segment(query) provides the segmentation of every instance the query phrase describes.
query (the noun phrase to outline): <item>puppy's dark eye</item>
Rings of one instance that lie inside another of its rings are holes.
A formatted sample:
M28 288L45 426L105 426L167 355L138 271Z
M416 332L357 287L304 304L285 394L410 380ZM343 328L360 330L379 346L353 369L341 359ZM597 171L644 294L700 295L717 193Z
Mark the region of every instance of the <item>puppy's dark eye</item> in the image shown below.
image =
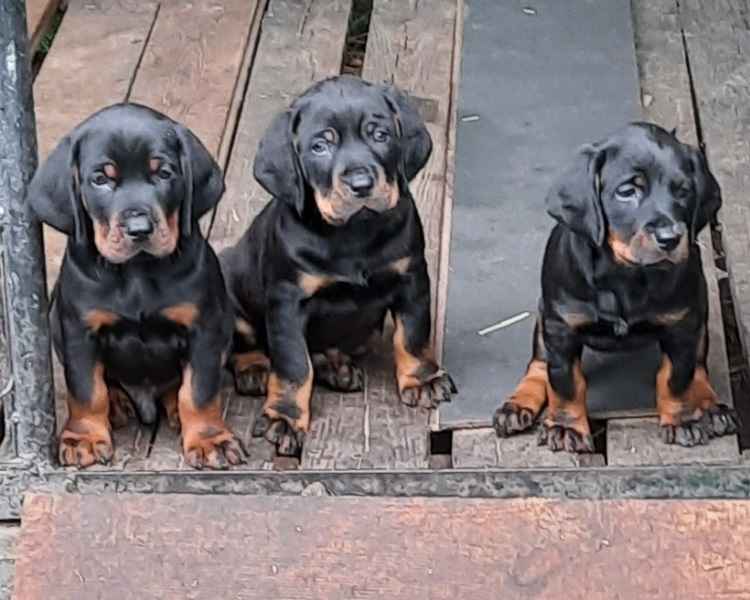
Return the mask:
M319 139L313 142L311 146L311 150L314 154L319 155L326 155L329 151L329 144L325 140Z
M159 169L158 173L158 177L161 179L166 180L171 179L172 175L171 171L163 167Z
M102 172L95 172L91 180L91 182L96 186L106 186L110 184L111 180Z
M377 129L372 133L372 137L375 142L380 143L386 142L389 139L390 135L387 131L381 129Z
M632 183L626 183L619 185L615 192L615 197L622 202L628 202L640 200L644 192L639 187Z

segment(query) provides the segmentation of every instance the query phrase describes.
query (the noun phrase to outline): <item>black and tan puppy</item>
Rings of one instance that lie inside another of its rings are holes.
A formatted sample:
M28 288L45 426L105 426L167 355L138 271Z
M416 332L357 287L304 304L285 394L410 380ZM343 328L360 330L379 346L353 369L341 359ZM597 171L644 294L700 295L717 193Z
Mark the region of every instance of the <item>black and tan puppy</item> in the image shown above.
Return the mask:
M599 350L631 349L657 340L663 355L655 384L658 410L664 441L687 446L704 443L711 437L736 432L736 418L729 408L719 403L707 376L707 291L696 236L715 216L721 204L721 192L700 151L679 142L673 135L652 124L634 123L596 144L582 147L570 169L555 183L546 200L549 213L559 222L549 237L542 268L542 298L533 343L533 355L526 374L510 398L496 411L494 424L498 435L505 436L530 428L547 403L540 440L555 451L592 452L593 444L586 409L586 381L581 368L581 353L584 345Z
M432 407L451 396L451 381L431 356L430 283L425 260L423 230L408 184L424 166L431 152L431 138L420 116L406 96L397 90L345 76L326 80L313 86L274 120L259 145L254 167L255 177L273 197L240 241L221 258L229 290L239 316L236 336L238 354L233 357L238 389L248 393L268 394L254 433L277 443L280 453L295 454L310 422L310 401L314 377L336 390L351 391L362 388L363 372L351 361L374 333L381 330L389 310L395 321L394 347L398 387L402 401L411 406Z
M199 140L186 128L147 107L122 103L101 110L78 126L60 142L32 180L27 197L39 219L68 235L68 244L50 308L50 321L55 349L64 367L68 396L69 417L60 439L59 457L62 464L83 466L111 461L113 453L110 413L129 399L146 424L157 419L157 399L164 402L171 425L181 425L185 459L191 466L219 468L242 461L242 450L221 417L219 391L222 366L231 345L233 318L217 258L199 231L197 219L217 204L225 188L221 171Z

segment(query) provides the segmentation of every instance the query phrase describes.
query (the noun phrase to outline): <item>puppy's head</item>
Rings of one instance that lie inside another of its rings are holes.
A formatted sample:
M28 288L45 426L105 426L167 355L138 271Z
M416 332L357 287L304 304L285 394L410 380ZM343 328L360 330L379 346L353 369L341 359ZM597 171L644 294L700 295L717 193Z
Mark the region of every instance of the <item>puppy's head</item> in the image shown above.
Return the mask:
M356 214L364 210L381 213L393 208L398 202L401 190L422 168L429 157L432 146L430 135L416 109L403 93L392 87L374 85L353 77L343 76L319 82L294 102L290 109L277 116L260 142L254 165L254 175L259 182L272 196L289 201L302 216L309 198L324 221L333 226L343 225Z
M28 197L34 211L41 220L72 237L76 243L93 242L98 252L111 263L122 263L141 253L159 257L167 256L176 249L180 235L190 235L202 215L216 205L225 189L222 172L200 141L187 129L156 111L134 104L119 104L101 110L82 123L63 139L36 173L29 187Z
M680 143L674 135L655 125L634 122L601 142L581 148L573 164L554 185L547 198L547 209L555 219L588 238L597 246L609 245L616 261L629 265L646 265L678 263L687 259L690 245L699 233L715 216L721 205L721 193L717 182L708 169L702 153L693 147Z

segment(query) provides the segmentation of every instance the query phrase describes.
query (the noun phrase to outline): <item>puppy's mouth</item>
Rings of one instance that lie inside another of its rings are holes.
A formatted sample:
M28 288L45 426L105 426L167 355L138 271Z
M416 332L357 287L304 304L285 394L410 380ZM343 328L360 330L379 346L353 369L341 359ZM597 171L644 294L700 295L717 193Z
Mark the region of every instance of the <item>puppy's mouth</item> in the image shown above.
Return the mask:
M176 249L179 236L179 225L177 212L167 217L159 210L157 214L146 214L130 215L122 213L114 215L107 221L94 221L94 240L98 251L108 261L115 264L122 264L140 254L147 254L157 258L165 257L173 253Z
M611 232L608 237L608 243L615 261L626 266L636 267L653 266L669 267L686 261L689 254L689 243L686 235L682 236L678 241L670 243L667 247L662 247L653 235L639 230L629 241L624 241Z

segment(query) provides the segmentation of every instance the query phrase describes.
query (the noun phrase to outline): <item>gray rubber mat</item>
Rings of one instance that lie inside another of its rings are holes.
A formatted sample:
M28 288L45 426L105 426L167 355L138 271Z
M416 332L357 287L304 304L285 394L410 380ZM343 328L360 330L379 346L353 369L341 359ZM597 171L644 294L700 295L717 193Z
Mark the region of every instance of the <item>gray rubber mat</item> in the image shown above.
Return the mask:
M441 428L490 424L494 410L516 385L529 361L534 318L540 291L540 269L544 246L554 221L546 214L544 198L556 174L567 164L580 144L598 139L631 120L640 118L639 89L629 0L531 0L527 3L508 0L467 0L466 7L457 139L456 189L453 216L444 362L459 386L459 396L439 410ZM584 353L584 369L589 377L589 409L591 415L653 408L658 352L657 347L634 354L606 356ZM530 316L482 337L480 330L528 312Z

